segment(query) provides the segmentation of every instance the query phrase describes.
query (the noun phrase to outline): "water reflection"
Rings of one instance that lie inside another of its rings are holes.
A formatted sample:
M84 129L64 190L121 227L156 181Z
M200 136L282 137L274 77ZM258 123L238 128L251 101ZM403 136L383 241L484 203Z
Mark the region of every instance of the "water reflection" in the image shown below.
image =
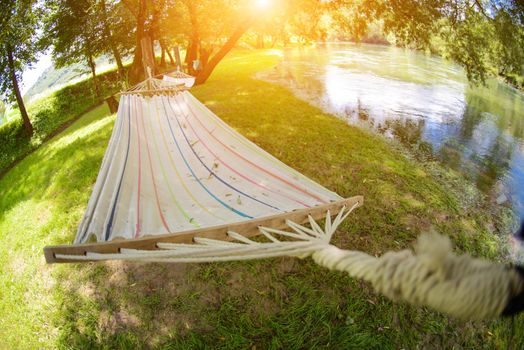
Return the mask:
M500 205L511 205L519 216L524 219L524 164L524 95L514 89L495 80L489 81L486 87L470 87L461 68L440 58L398 48L367 45L330 44L312 49L292 49L285 52L284 61L264 77L291 87L300 97L320 105L327 111L346 119L350 123L368 127L388 137L395 138L414 151L417 157L438 159L448 166L461 172Z

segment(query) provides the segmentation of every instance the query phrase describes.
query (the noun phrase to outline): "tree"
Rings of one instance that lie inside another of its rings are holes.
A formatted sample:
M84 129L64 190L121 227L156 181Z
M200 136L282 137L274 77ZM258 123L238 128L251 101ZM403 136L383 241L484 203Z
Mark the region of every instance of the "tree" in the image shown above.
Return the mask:
M191 74L195 75L197 84L205 82L218 63L235 45L242 35L255 21L255 14L250 7L246 6L244 1L232 0L183 0L179 2L173 2L165 0L123 0L124 5L134 17L136 22L135 31L135 52L130 74L135 82L140 78L142 70L142 37L150 37L153 49L155 39L159 42L162 52L161 64L165 62L165 52L170 56L169 50L171 43L179 41L182 33L187 42L186 59ZM191 67L194 60L200 60L200 69L196 70Z
M134 17L136 22L135 29L135 45L134 56L133 61L131 65L130 72L131 81L138 81L142 75L142 58L143 56L141 43L146 34L146 21L148 17L148 5L147 0L139 0L135 1L129 0L123 0L123 3L130 12Z
M191 73L196 76L195 84L202 84L207 80L217 65L234 46L246 31L255 24L257 20L265 16L260 16L260 9L255 9L251 5L241 1L234 1L222 0L218 1L204 0L195 1L193 0L184 0L183 2L187 9L189 20L189 42L186 54L186 61ZM193 68L192 63L195 60L199 60L200 66L198 70Z
M106 52L112 54L116 63L120 77L124 77L125 75L121 52L129 49L131 43L129 34L132 30L132 24L130 19L123 7L119 2L103 0L99 0L97 4L94 4L93 13L101 22L103 39L102 38L103 45L102 45Z
M464 67L469 80L475 82L483 82L490 73L523 75L524 43L524 3L520 0L336 0L332 3L340 7L351 8L368 22L380 20L384 23L384 32L394 35L397 45L423 50L430 50L456 61ZM437 40L440 45L434 45Z
M83 62L87 64L91 72L94 90L97 96L101 98L101 89L96 72L95 58L102 54L112 54L117 64L120 77L124 78L124 69L121 52L130 47L130 33L132 29L129 18L120 4L109 0L87 0L83 1L69 0L51 0L46 2L48 15L45 21L46 43L52 46L52 57L57 67L67 66L73 63Z
M40 11L34 0L0 0L0 8L2 15L0 18L0 88L4 93L4 97L8 102L12 102L16 101L19 108L22 119L25 132L29 136L33 136L33 128L20 91L19 81L24 68L29 66L36 61L36 56L40 48L36 43L38 27L38 19Z
M0 122L3 118L6 110L6 107L4 103L0 100Z
M101 92L96 71L95 57L99 55L102 51L102 37L103 29L99 22L95 17L93 12L94 8L94 4L90 1L60 0L53 0L46 3L49 10L49 15L46 21L46 36L48 40L47 44L52 45L52 55L54 63L58 67L66 66L73 63L84 62L88 65L92 75L92 80L96 95L101 98Z

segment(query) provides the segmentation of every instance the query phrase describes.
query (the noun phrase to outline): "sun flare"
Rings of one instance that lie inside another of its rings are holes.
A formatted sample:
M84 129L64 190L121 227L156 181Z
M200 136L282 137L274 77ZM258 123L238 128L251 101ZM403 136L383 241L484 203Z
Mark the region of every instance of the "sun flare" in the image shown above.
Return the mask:
M255 4L257 8L262 9L267 9L271 4L271 0L255 0Z

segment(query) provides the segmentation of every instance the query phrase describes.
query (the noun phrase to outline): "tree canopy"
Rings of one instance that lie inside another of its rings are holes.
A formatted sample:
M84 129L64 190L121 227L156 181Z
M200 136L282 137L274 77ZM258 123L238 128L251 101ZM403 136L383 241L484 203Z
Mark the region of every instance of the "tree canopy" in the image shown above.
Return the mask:
M120 74L124 74L121 52L127 50L131 45L129 38L130 23L126 14L116 3L103 0L88 0L84 1L66 0L52 0L45 3L48 14L45 20L45 41L47 45L52 47L52 55L55 65L59 67L79 62L85 62L92 73L94 87L97 95L100 95L100 89L97 81L95 59L102 54L111 54L117 64Z
M101 55L112 56L117 65L121 78L125 78L123 60L131 54L133 58L130 73L132 83L143 78L141 39L148 37L151 43L150 51L160 48L162 65L166 64L167 57L174 63L172 50L175 45L186 48L185 64L190 73L197 77L197 83L204 83L221 59L242 39L247 46L264 47L268 41L270 46L329 40L361 40L372 35L378 37L377 42L391 42L395 45L431 52L456 61L463 66L469 79L474 82L482 82L490 75L501 75L511 82L515 76L524 77L524 3L519 0L268 0L266 8L256 7L259 2L252 0L83 0L51 0L40 3L33 0L0 1L4 15L0 20L0 86L9 100L23 102L16 95L16 84L23 69L34 61L38 50L51 45L55 63L60 66L82 61L90 68L97 90L94 58ZM38 15L36 3L45 6L47 16ZM13 59L10 67L9 52Z
M34 63L41 47L37 43L37 35L39 28L39 22L40 8L36 7L36 2L32 0L19 0L15 1L7 0L0 0L0 8L2 11L2 16L0 16L0 89L3 98L9 102L17 102L22 118L25 130L28 135L32 135L33 128L26 110L20 90L19 82L24 69Z
M524 4L521 0L344 0L332 2L337 7L351 9L352 13L357 14L361 22L360 30L364 32L368 23L380 21L386 34L392 34L395 44L421 50L428 50L454 60L465 67L468 78L474 82L483 82L489 74L500 74L508 77L512 75L524 75Z

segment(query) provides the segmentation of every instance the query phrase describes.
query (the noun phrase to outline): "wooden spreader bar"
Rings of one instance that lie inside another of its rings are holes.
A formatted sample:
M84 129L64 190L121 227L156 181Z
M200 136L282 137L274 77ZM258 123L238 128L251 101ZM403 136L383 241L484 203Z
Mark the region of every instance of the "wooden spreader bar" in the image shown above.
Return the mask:
M137 90L131 90L118 93L117 95L121 96L122 95L143 95L147 96L166 95L175 95L179 93L188 90L184 88L165 88L163 89L159 89Z
M105 253L118 253L121 248L149 250L153 250L158 249L156 244L160 242L183 243L192 243L194 237L202 237L223 240L231 240L227 234L228 231L233 231L247 237L254 236L260 234L258 227L263 226L278 229L283 229L287 228L286 219L301 224L308 223L308 215L310 215L316 220L325 218L326 213L329 209L331 216L336 216L344 205L348 209L354 206L360 207L363 203L363 196L353 197L310 208L300 209L294 211L250 220L241 222L185 231L176 233L146 236L142 238L126 240L122 239L118 239L106 242L80 244L74 245L66 245L48 246L44 248L44 253L47 263L57 263L84 262L87 260L78 260L62 259L56 258L56 254L71 255L84 255L88 252Z

